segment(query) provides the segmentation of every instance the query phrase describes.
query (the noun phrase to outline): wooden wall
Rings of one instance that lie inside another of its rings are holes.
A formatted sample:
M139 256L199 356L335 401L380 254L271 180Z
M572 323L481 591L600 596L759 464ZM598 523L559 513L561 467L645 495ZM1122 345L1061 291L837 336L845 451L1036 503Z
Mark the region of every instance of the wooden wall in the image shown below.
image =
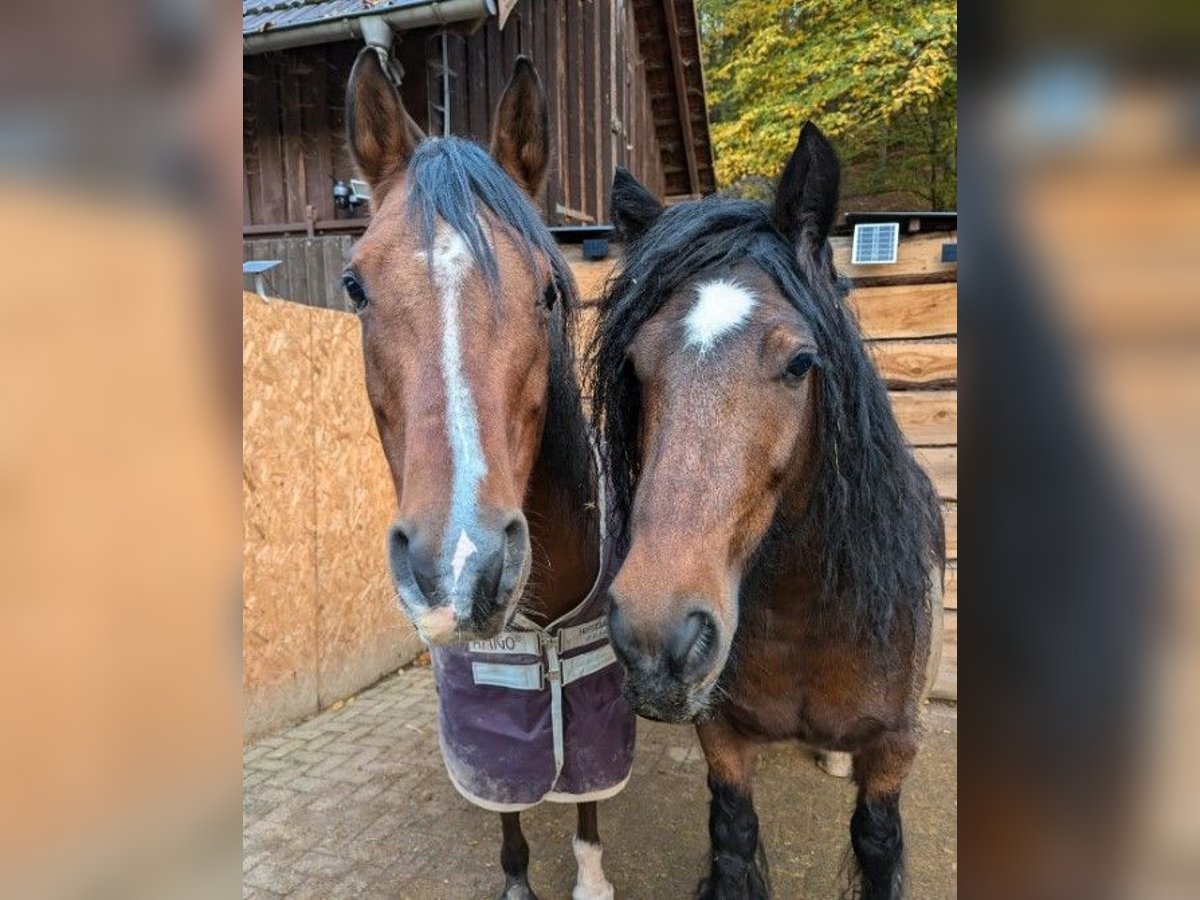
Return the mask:
M445 31L450 87L449 104L443 104L441 70L442 31L420 29L399 36L393 54L405 70L401 94L410 113L426 130L442 133L441 105L449 108L451 133L487 142L496 105L518 55L530 56L542 75L550 101L550 128L556 145L555 162L541 206L550 224L607 221L607 195L615 164L624 165L661 197L664 187L662 165L631 3L587 0L520 0L501 31L495 17L469 35L453 28ZM346 180L353 174L344 139L344 92L352 62L362 44L349 42L244 57L243 121L244 175L243 227L249 233L305 233L308 206L320 232L344 227L361 230L360 213L336 211L332 201L330 175ZM559 211L563 208L581 213L584 219Z

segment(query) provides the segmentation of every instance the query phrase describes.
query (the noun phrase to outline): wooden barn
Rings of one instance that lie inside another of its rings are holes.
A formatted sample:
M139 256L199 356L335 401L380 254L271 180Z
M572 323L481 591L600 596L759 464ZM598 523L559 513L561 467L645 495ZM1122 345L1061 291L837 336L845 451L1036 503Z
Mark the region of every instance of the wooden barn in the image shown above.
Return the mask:
M272 293L315 305L339 308L345 303L337 280L347 248L365 226L368 203L335 202L335 184L348 193L354 173L344 141L344 89L354 58L364 44L389 48L393 72L407 109L428 134L453 134L487 142L496 105L518 54L533 59L547 88L556 155L542 203L546 222L559 227L607 223L607 196L614 166L622 164L663 199L689 198L712 192L714 181L695 6L686 0L243 0L244 105L243 258L283 260L268 276Z

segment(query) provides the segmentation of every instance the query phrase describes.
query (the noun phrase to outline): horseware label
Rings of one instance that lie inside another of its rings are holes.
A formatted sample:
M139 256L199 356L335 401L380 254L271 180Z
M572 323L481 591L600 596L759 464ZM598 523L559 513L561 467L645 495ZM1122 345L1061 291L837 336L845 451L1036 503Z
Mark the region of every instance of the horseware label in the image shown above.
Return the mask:
M526 632L515 632L505 631L491 639L479 641L470 641L469 646L470 651L474 653L496 654L507 655L540 655L540 649L537 634Z
M576 648L608 639L608 631L606 619L602 617L578 626L562 629L559 636L560 652L566 652Z
M472 663L472 676L475 684L493 686L513 689L537 691L541 689L543 680L543 671L540 664L532 664L522 665L480 662L476 661Z

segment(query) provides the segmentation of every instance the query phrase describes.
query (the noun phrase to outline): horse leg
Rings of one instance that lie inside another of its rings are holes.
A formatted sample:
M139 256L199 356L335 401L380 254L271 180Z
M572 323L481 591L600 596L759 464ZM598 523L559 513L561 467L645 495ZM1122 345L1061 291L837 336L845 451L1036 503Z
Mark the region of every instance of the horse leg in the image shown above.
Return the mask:
M597 802L577 803L578 817L577 833L572 843L578 867L577 881L572 894L572 900L613 900L615 890L606 878L602 866L602 847L599 836Z
M503 839L501 851L501 863L506 879L504 890L500 896L500 900L537 900L528 880L529 848L521 829L519 812L500 813Z
M697 731L708 765L708 784L711 796L710 803L709 828L712 859L710 873L698 886L697 897L703 900L765 900L769 895L765 854L758 833L758 819L753 807L751 785L756 752L755 747L721 724L713 722L697 724Z
M886 732L863 747L854 757L854 775L858 788L858 797L850 828L852 848L858 865L860 882L860 896L865 900L898 900L904 896L904 846L899 804L901 785L911 768L917 748L915 735L904 732Z

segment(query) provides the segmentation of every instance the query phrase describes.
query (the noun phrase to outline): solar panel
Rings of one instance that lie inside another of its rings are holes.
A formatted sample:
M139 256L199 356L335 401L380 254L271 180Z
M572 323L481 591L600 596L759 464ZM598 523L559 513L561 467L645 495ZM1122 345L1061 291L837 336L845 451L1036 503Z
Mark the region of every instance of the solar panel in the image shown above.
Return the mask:
M857 224L854 229L851 263L857 265L886 264L894 264L897 258L899 223L881 223Z

